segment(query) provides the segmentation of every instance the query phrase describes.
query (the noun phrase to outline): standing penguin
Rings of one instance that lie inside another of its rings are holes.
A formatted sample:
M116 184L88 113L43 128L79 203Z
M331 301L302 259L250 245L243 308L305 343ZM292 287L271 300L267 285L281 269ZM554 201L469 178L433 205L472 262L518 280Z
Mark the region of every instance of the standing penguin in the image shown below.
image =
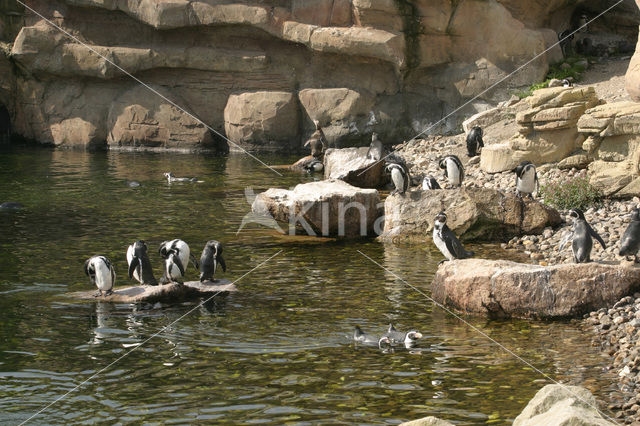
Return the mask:
M568 241L568 240L572 238L572 249L574 257L574 261L577 263L583 263L590 262L590 255L593 244L592 236L599 242L603 249L606 249L604 241L590 225L586 220L582 211L577 208L569 210L569 215L573 220L573 230L560 242L559 249L560 251Z
M635 264L639 262L638 253L640 250L640 210L636 208L632 210L631 221L624 233L620 241L620 247L619 256L625 256L633 255Z
M516 195L521 198L523 194L527 194L533 200L533 192L537 190L539 186L536 168L530 161L523 161L513 170L516 175Z
M393 184L394 182L395 190L391 194L399 193L404 194L409 188L411 179L408 171L402 164L398 163L390 163L386 165L385 170L391 173L391 177Z
M482 140L483 134L483 130L478 126L474 126L466 136L466 144L469 157L473 157L478 155L478 149L484 147L483 138Z
M165 241L161 243L158 251L164 260L164 271L163 276L160 281L163 284L173 281L181 283L190 260L197 269L199 265L191 253L189 247L185 241L179 239L175 239L170 241Z
M314 133L310 137L304 145L305 147L310 146L311 151L311 155L315 158L320 158L322 157L327 146L326 138L322 130L318 120L313 120L316 129Z
M453 186L461 186L462 182L464 178L464 169L460 160L456 155L446 155L439 163L439 167L444 170L444 174L447 179L448 183Z
M367 153L366 156L367 159L371 159L376 161L380 161L384 156L384 146L382 142L378 138L378 134L374 132L372 134L372 140Z
M202 282L206 280L214 281L214 277L219 263L223 270L226 273L226 264L222 256L223 249L221 243L216 240L208 240L204 248L200 260L200 281Z
M95 285L98 289L98 292L93 296L95 297L102 296L102 292L104 291L106 296L112 294L116 278L116 275L113 267L109 259L104 256L93 256L85 261L84 268L85 273L90 279L91 283Z
M470 258L474 255L474 251L466 251L459 240L454 233L450 230L446 224L447 216L443 211L435 217L433 232L433 240L436 246L445 257L449 260ZM446 259L438 263L443 263Z
M140 240L129 246L127 250L126 256L129 267L128 270L129 279L134 278L142 284L145 285L158 285L157 281L154 276L151 264L147 254L147 246L145 242Z
M441 188L436 179L431 176L425 176L423 180L422 185L422 189L425 190L432 190L441 189Z

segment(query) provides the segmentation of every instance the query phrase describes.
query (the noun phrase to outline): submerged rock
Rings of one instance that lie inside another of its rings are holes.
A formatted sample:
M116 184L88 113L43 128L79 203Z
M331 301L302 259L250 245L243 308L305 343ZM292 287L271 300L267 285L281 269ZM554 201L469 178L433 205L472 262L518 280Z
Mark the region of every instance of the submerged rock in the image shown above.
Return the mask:
M587 389L577 386L571 386L556 384L550 384L540 389L514 421L513 426L556 425L602 426L615 424L604 419L597 409L597 403L594 397Z
M385 184L386 180L384 173L384 161L377 161L373 159L367 159L368 147L354 148L330 149L325 152L325 179L339 179L357 187L368 188L378 188Z
M539 234L548 226L556 226L561 220L557 211L536 201L522 200L511 194L506 194L495 189L483 188L461 188L450 190L414 190L403 194L390 195L385 202L385 218L384 231L380 239L409 238L424 238L432 230L435 216L443 210L448 214L448 226L459 235L464 234L465 239L492 240L507 240L515 236L525 234Z
M432 283L432 297L437 301L465 313L485 315L491 317L546 318L559 318L576 317L600 308L613 306L619 299L640 289L640 267L597 263L567 264L546 267L501 260L468 259L446 262L439 268Z

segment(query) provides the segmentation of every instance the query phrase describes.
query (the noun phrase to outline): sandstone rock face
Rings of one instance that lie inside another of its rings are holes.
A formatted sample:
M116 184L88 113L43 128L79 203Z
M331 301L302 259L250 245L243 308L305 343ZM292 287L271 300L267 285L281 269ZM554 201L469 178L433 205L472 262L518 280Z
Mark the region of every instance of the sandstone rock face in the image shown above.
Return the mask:
M432 297L437 301L465 313L496 317L541 318L559 318L578 317L587 312L612 306L621 298L640 289L640 268L632 266L609 265L596 263L566 264L546 267L500 260L467 259L446 262L439 268L432 284Z
M289 223L289 233L305 233L312 236L358 237L374 234L379 226L380 201L378 192L374 189L363 189L352 186L343 181L333 179L297 185L293 190L272 188L258 195L254 201L252 208L254 214L264 216L266 212L277 221Z
M507 240L516 235L541 233L546 226L554 226L560 223L560 217L557 211L536 201L522 201L512 194L506 194L492 189L482 188L461 188L452 190L432 190L428 191L414 190L401 195L397 194L390 196L385 200L385 214L384 233L379 237L384 240L391 240L400 238L419 239L430 237L435 216L442 211L446 211L448 218L447 225L458 235L462 235L465 240Z
M369 147L332 149L326 151L324 159L324 173L325 179L340 179L354 186L365 188L378 188L385 184L388 179L384 174L384 161L377 161L365 158Z
M604 419L597 409L597 401L587 389L577 386L571 386L555 384L550 384L543 387L532 399L514 421L513 426L530 426L546 424L571 425L609 426L614 424Z
M520 127L519 135L504 143L490 145L483 149L481 157L481 166L484 171L494 173L512 169L522 161L527 160L539 165L544 163L560 161L577 149L581 147L585 138L578 130L578 121L586 110L595 106L600 102L593 87L567 88L558 87L537 90L531 97L526 98L530 108L517 114L516 119Z
M179 96L180 105L220 133L233 129L228 136L245 149L300 149L312 126L307 117L325 116L327 137L338 147L366 143L373 130L385 141L395 142L409 138L510 73L554 41L541 15L563 11L568 2L556 0L550 4L530 6L523 0L496 1L472 0L455 3L446 0L409 2L357 0L297 0L273 2L236 1L214 2L175 0L116 1L108 0L31 0L30 5L84 42L95 52L51 27L37 16L27 12L25 24L13 43L12 57L26 71L16 86L15 129L22 135L42 142L68 145L93 146L110 135L109 145L128 145L132 139L149 136L140 145L157 145L155 132L111 132L110 105L139 84L124 75L123 69L149 84ZM230 97L255 92L287 92L300 102L291 102L285 123L296 114L301 125L287 127L292 139L272 138L273 132L260 129L261 118L242 116L246 123L226 121L225 108L238 100ZM480 103L501 100L511 87L524 85L543 77L556 48L505 82L501 89L483 94ZM121 117L119 126L126 129L148 124L146 119L140 120L140 113L132 103L134 112ZM199 148L203 141L190 135L184 145ZM67 130L80 120L88 123L82 132ZM62 81L75 95L61 98ZM446 124L456 128L461 117L453 116Z
M287 146L292 148L299 143L295 140L298 130L299 120L297 102L293 94L289 92L271 91L257 91L230 96L224 111L225 129L227 136L233 141L248 149L277 150Z

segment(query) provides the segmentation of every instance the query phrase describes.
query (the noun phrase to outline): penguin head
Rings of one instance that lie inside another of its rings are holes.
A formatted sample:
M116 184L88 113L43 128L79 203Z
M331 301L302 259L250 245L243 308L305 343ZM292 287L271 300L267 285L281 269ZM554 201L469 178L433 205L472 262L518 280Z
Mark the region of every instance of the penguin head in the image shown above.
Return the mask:
M478 126L474 126L472 129L472 132L475 132L477 136L483 137L483 132L482 128Z
M167 172L163 173L164 177L168 178L169 179L173 177L173 176L172 172Z
M316 131L317 130L320 130L321 127L319 121L320 120L314 119L313 122L315 126Z
M359 326L355 326L354 333L354 340L360 340L365 333L363 331Z
M396 330L392 323L390 323L389 326L388 331L389 333L395 331L396 331Z
M439 168L441 169L445 169L446 167L446 157L440 160L438 164L439 164Z
M631 215L631 220L634 221L640 221L640 209L636 207L636 208L633 209Z
M376 132L372 132L371 142L372 140L372 142L378 139L378 134Z
M385 348L389 348L392 346L392 342L390 338L386 336L383 336L379 339L378 344L379 348L381 349Z
M162 256L166 258L168 256L170 247L169 246L169 241L163 241L160 245L158 251Z
M527 165L531 165L533 164L529 161L525 160L526 161L522 161L517 167L512 170L514 172L520 177L525 169Z
M206 242L206 247L210 249L213 253L214 257L220 256L221 255L223 250L220 242L216 240L210 240Z
M576 208L569 210L569 215L573 220L574 222L578 220L585 220L585 218L584 214L580 209Z
M563 87L571 87L573 86L570 80L566 79L563 79L562 82Z
M447 220L447 216L446 213L442 212L440 212L435 218L434 226L440 228L445 225Z
M134 242L134 250L140 250L146 252L147 250L147 246L145 241L141 240Z
M410 343L414 342L423 337L423 336L420 332L413 330L412 330L408 332L407 333L405 337L405 343Z

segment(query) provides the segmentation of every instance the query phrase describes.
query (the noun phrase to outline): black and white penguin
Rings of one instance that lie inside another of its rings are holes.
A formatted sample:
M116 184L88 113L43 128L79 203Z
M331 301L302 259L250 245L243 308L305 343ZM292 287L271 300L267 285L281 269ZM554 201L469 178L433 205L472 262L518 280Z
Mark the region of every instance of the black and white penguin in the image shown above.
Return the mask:
M572 41L574 37L573 31L571 29L567 29L558 34L558 38L560 47L562 51L564 57L568 57L572 52Z
M318 173L323 171L324 170L324 166L323 162L315 158L314 159L310 161L303 166L305 170L309 173Z
M359 326L355 326L353 340L364 345L373 346L377 346L380 348L388 347L392 346L392 341L388 336L384 335L379 338L373 335L365 333Z
M530 198L534 198L532 194L538 189L538 179L535 165L534 165L529 161L523 161L513 170L516 175L516 193L518 197L522 197L522 194L527 194Z
M431 176L425 176L423 180L422 185L422 189L425 190L432 190L441 189L441 188L436 179Z
M446 224L447 216L444 212L440 212L435 218L433 233L433 240L436 246L445 257L449 260L471 258L474 254L474 252L465 250L461 243L454 233L450 230ZM438 263L443 263L446 259Z
M316 130L310 137L304 145L305 147L309 146L311 150L311 155L315 158L321 158L328 145L323 131L318 120L313 120Z
M439 167L444 170L444 174L447 179L448 183L453 186L461 186L462 182L464 178L464 169L462 164L459 158L455 155L446 155L439 163Z
M175 282L182 283L190 259L196 268L199 266L196 260L191 254L189 246L185 241L179 239L175 239L170 241L165 241L160 244L158 252L164 260L163 276L160 281L163 285L169 282Z
M204 248L200 260L200 281L202 282L207 280L214 281L214 277L217 269L218 263L222 268L225 273L226 271L226 264L222 255L223 249L221 243L216 240L208 240Z
M562 87L568 88L569 87L573 87L573 83L569 80L567 79L563 79L562 82Z
M0 210L18 210L23 208L24 206L22 203L18 202L4 202L0 204Z
M421 333L415 330L411 330L407 332L403 332L399 331L391 324L390 324L387 332L384 336L388 337L391 340L392 344L402 344L408 347L414 346L419 339L423 337Z
M366 158L371 160L380 161L384 156L384 146L382 142L378 139L378 135L376 132L372 132L372 138L371 143L367 152Z
M478 155L478 149L484 147L483 138L483 132L482 128L478 126L474 126L469 132L466 137L466 144L469 157L473 157Z
M147 246L145 242L140 240L129 246L127 250L126 256L128 264L128 276L135 279L144 285L158 285L157 281L154 276L150 260L149 260L147 252Z
M174 177L174 175L170 172L165 172L164 175L167 179L169 183L176 182L202 182L197 179L198 178L178 177Z
M638 253L640 250L640 209L634 208L631 215L631 220L620 241L620 247L619 256L628 256L633 255L635 264L639 262Z
M590 255L593 245L592 237L596 239L599 242L603 249L607 249L603 240L589 224L586 220L583 212L577 208L569 210L569 215L573 220L573 227L572 232L567 235L560 243L559 247L560 251L568 241L570 239L572 239L572 249L574 257L574 261L577 263L583 263L590 262Z
M99 291L93 296L95 297L102 296L103 290L105 293L105 297L113 293L113 288L115 284L116 276L115 271L109 259L104 256L93 256L85 261L84 268L85 273L90 279L91 283L97 287Z
M395 189L391 194L399 193L404 194L409 188L411 179L408 171L402 164L398 163L390 163L385 166L385 171L390 172L392 181L394 183Z

